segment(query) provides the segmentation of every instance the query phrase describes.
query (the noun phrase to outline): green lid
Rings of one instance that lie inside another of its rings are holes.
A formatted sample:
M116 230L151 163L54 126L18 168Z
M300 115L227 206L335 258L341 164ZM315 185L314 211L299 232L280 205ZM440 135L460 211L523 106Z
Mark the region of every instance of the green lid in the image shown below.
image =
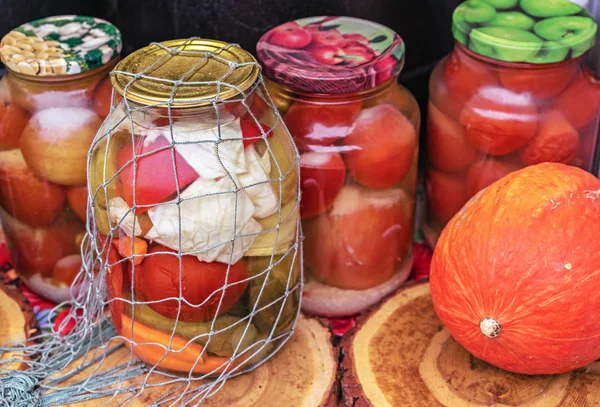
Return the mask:
M579 57L594 46L597 25L592 16L581 7L567 0L466 0L454 10L452 29L454 38L474 52L483 56L503 61L539 64L553 63Z
M52 76L75 75L103 66L117 57L121 51L122 45L121 34L115 26L99 18L72 15L48 17L24 24L10 31L0 42L0 54L2 62L13 72L34 76Z

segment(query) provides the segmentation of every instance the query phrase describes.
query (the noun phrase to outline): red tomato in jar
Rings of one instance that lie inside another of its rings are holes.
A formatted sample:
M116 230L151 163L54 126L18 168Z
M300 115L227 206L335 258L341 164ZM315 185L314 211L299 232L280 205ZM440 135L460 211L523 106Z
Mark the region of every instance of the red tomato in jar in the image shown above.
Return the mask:
M367 187L377 189L386 189L398 184L406 175L410 169L417 145L417 139L415 128L407 118L393 106L388 104L385 104L362 110L354 124L350 133L343 141L344 149L344 156L350 175L360 184Z
M557 110L550 110L543 115L540 121L536 135L520 152L521 161L526 165L533 165L545 162L552 162L569 163L576 155L579 145L579 134L567 120L561 112Z
M263 117L271 112L271 107L257 91L245 99L246 106L241 102L233 102L224 104L224 110L239 119L241 128L244 146L245 147L261 140L264 133L268 139L272 135L271 128L260 122Z
M577 129L584 127L598 117L600 110L600 83L584 70L567 87L564 91L554 99L554 106L563 113L569 122Z
M302 195L302 199L300 203L300 211L302 219L313 217L326 211L333 203L344 185L346 170L344 162L341 156L338 152L333 151L331 152L311 152L303 153L300 157L301 187Z
M337 104L313 104L297 102L292 105L284 117L284 121L300 150L305 151L309 149L311 145L325 146L332 144L340 139L346 137L351 130L353 122L359 114L362 105L362 101L354 101Z
M432 218L442 224L447 223L462 207L467 202L468 198L466 185L463 177L431 169L427 173L426 181L427 201L428 210Z
M154 116L155 116L152 120L153 124L158 127L169 127L173 123L178 121L183 115L180 110L172 108L169 113L169 109L164 107L157 107L153 109Z
M0 206L10 214L28 225L36 227L49 226L57 220L63 211L65 200L65 192L64 187L52 183L36 175L27 164L19 148L0 152Z
M594 158L597 141L598 121L596 120L585 127L577 130L580 137L578 149L575 156L568 164L581 168L587 171L592 171L592 165Z
M237 118L237 117L246 116L253 120L252 115L260 121L264 115L269 113L271 110L270 106L263 97L261 91L257 90L242 101L228 102L223 105L223 109Z
M46 277L51 277L53 268L56 262L66 255L79 253L81 248L79 237L85 233L85 227L71 212L63 212L59 218L50 226L46 228L40 227L33 227L12 217L4 211L0 211L2 216L2 227L9 243L10 256L12 263L22 276L28 278L36 274Z
M136 213L140 214L150 209L149 205L155 205L165 200L177 192L177 186L173 166L171 149L166 147L170 146L169 140L161 136L146 146L143 140L139 140L135 145L136 151L135 155L150 154L137 159L136 188ZM117 161L119 168L122 168L120 175L122 186L122 194L124 199L131 208L134 203L134 181L133 162L129 163L133 156L133 150L130 142L120 150ZM180 154L175 151L175 160L177 168L177 175L178 185L181 190L190 184L200 176L195 171ZM141 207L138 205L146 205Z
M263 139L263 137L269 138L272 134L270 127L267 126L261 123L257 123L253 117L249 115L244 115L240 120L240 127L242 132L243 142L244 147L251 145Z
M568 64L554 68L545 68L543 74L536 69L531 70L525 69L501 69L498 73L500 82L503 86L511 91L518 93L529 93L535 97L542 98L548 98L556 95L563 91L572 80L577 72L577 66L572 64Z
M383 191L371 190L357 186L345 186L334 203L331 213L322 215L303 222L303 230L306 237L304 244L305 261L308 268L316 279L326 284L340 288L361 290L373 287L388 281L393 275L404 258L412 242L412 223L411 214L413 202L402 189L392 189Z
M262 94L255 93L252 99L250 109L255 118L259 120L265 115L269 113L272 109L270 104L263 98Z
M483 153L495 155L504 155L512 152L524 146L535 136L537 127L537 109L530 96L524 95L519 95L503 89L488 89L473 96L467 103L461 113L459 121L466 131L467 138L474 147Z
M98 84L94 92L93 99L93 108L96 113L103 119L107 117L110 111L111 106L112 92L113 88L111 82L110 77L107 77ZM121 96L117 93L115 93L115 106L121 100Z
M429 102L428 109L428 118L427 137L428 157L431 164L438 169L449 172L460 172L465 170L476 160L478 153L472 145L466 140L466 133L463 127L458 123L452 120L443 113L431 102Z
M55 284L63 284L69 286L71 285L81 270L82 266L82 258L81 254L73 254L62 258L56 262L53 268L52 274L52 278Z
M75 186L67 189L66 196L69 206L81 221L85 223L87 220L88 192L87 186Z
M29 120L29 113L17 105L13 104L4 105L0 104L0 150L7 150L14 149L19 147L20 137Z
M467 192L469 197L473 196L478 192L483 189L512 172L520 169L517 165L508 160L503 160L490 158L486 158L475 163L469 170L466 177L467 183Z
M458 117L461 108L467 100L481 89L489 87L495 87L498 81L494 71L485 64L468 55L464 52L453 52L443 63L442 79L443 83L441 85L446 91L445 100L438 105L444 112L453 112L452 117Z
M62 234L57 232L56 228L34 228L3 212L2 215L2 226L5 234L10 244L9 249L11 262L19 272L23 276L28 278L36 274L46 277L51 277L54 264L62 257L70 253L65 250L65 245L62 239Z
M183 298L191 304L181 301L180 321L205 321L213 318L217 313L217 308L220 315L228 311L239 299L247 288L249 275L249 270L245 261L241 260L229 267L227 263L213 262L209 263L198 260L195 256L185 255L181 256L181 272L180 262L176 256L176 251L158 245L149 250L150 256L144 259L142 264L136 267L134 277L136 294L145 301L159 301L148 304L154 311L168 318L175 319L178 313L178 300L164 300L171 297L180 298L180 283ZM230 285L227 289L221 290L225 283Z

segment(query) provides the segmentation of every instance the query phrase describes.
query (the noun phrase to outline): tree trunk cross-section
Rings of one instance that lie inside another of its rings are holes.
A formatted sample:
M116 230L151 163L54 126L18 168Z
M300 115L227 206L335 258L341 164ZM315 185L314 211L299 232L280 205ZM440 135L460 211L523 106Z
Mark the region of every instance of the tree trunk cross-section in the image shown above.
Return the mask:
M18 286L20 282L15 277L12 282L7 284L3 283L5 273L0 270L0 347L12 343L21 343L40 332L35 315L31 306ZM10 369L24 369L27 365L16 362L10 365ZM14 356L19 357L15 354L7 353L3 355L2 359L8 359Z
M518 375L501 370L473 357L450 336L435 314L431 300L428 283L417 283L402 289L364 316L342 341L341 381L343 405L349 407L492 407L589 407L600 406L600 367L598 362L578 371L559 375L537 376Z
M332 344L332 335L320 320L310 318L300 317L294 334L280 351L265 363L252 372L228 380L221 389L200 405L210 407L260 407L283 406L308 407L332 407L336 405L339 389L337 381L338 355ZM174 389L185 387L185 383L160 384L170 379L154 374L148 377L147 382L151 386L146 388L126 405L133 407L149 406ZM88 407L115 406L131 397L131 393L121 393L110 400L105 398L69 405L73 407ZM99 372L127 362L130 357L130 351L125 348L117 351L106 358L99 367ZM92 366L68 381L72 383L87 379L88 372L97 366ZM124 389L129 384L139 384L146 375L122 384ZM203 383L194 381L189 387L193 388Z

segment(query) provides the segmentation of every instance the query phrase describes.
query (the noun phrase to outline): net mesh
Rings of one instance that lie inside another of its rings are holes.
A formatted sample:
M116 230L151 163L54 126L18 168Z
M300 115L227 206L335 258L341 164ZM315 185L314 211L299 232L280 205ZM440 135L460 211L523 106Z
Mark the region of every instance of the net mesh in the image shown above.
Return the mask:
M187 45L200 40L193 37L175 48L153 43L165 51L163 56L139 73L114 71L110 74L129 77L121 102L113 89L111 112L99 130L88 155L88 182L89 200L86 235L82 243L83 267L72 286L71 312L53 332L33 338L26 343L8 343L0 349L0 406L53 406L100 398L99 405L114 406L128 405L152 387L162 389L144 397L144 404L160 406L198 406L222 387L228 379L258 367L281 347L293 332L299 310L302 285L301 244L298 210L299 200L299 155L260 77L249 89L242 89L227 80L235 70L256 62L236 63L219 56L224 49L211 52L187 49ZM127 98L130 87L140 80L157 82L172 87L170 99L153 105L136 105ZM205 99L188 100L184 103L205 105L184 118L171 104L184 102L174 97L182 86L216 86L217 91ZM197 59L188 72L175 80L151 75L155 67L182 55ZM225 75L213 81L191 81L193 74L207 65L208 60L226 65ZM235 88L238 96L221 101L221 90ZM160 182L174 185L174 192L163 198ZM172 285L157 293L156 287L165 283L161 273L169 275ZM151 202L143 195L152 190L161 202ZM157 157L168 158L166 172ZM149 245L144 251L139 249L140 242ZM219 267L201 269L198 264ZM14 371L17 363L26 368ZM184 176L192 172L196 180Z

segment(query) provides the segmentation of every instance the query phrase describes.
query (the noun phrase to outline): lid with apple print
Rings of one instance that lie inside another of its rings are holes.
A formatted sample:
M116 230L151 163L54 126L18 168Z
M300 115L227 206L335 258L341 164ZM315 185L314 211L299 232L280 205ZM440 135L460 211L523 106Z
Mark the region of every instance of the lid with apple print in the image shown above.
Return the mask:
M380 24L356 18L346 17L321 16L296 20L273 28L262 36L257 45L258 58L268 78L295 91L313 93L336 94L359 92L373 88L397 76L402 68L404 61L404 43L400 36L392 30Z
M509 62L539 64L554 63L579 57L594 46L597 25L592 16L580 6L568 0L466 0L454 10L452 29L454 38L473 52L494 59Z

